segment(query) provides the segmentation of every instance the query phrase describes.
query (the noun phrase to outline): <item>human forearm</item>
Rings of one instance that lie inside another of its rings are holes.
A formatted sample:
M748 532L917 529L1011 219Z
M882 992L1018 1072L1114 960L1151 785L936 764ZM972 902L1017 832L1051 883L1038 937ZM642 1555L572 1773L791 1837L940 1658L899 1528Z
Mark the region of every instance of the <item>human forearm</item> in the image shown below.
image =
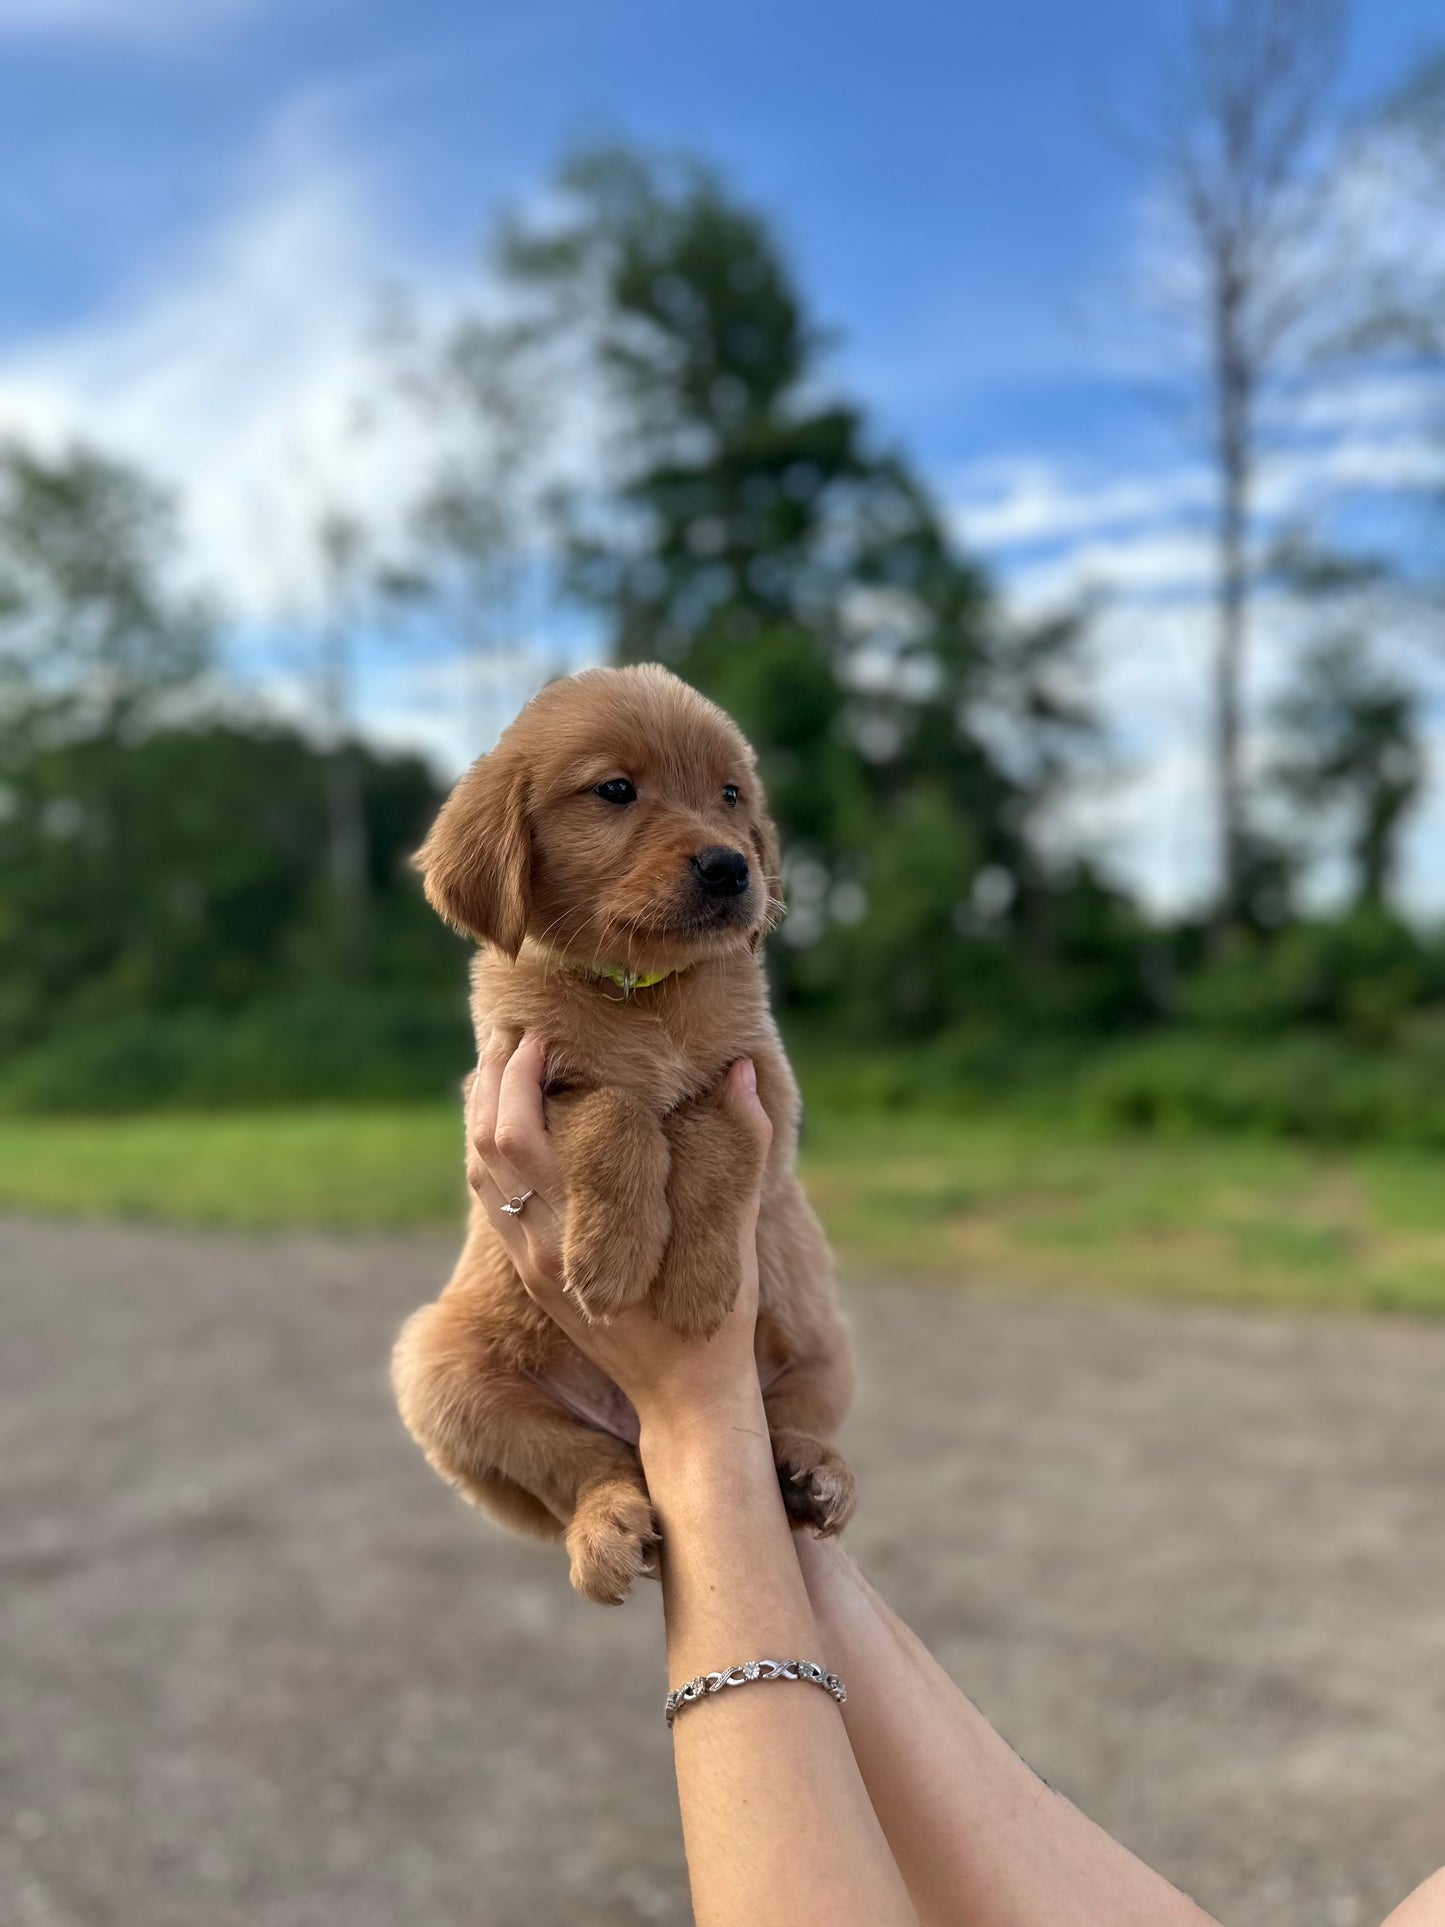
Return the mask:
M1382 1927L1445 1927L1445 1868L1425 1882L1388 1916Z
M739 1198L739 1288L732 1310L707 1340L686 1337L635 1305L599 1327L582 1313L562 1278L563 1183L542 1113L544 1049L530 1037L510 1057L490 1044L469 1100L469 1134L479 1157L473 1183L529 1290L570 1339L629 1398L639 1418L641 1455L661 1533L670 1673L673 1683L759 1658L825 1660L794 1552L758 1384L754 1347L758 1289L755 1235L756 1190ZM711 1927L918 1927L864 1789L835 1702L813 1684L791 1681L742 1685L682 1709L674 1730L678 1786L697 1922ZM715 1099L765 1155L770 1133L750 1062L734 1063ZM525 1190L525 1216L508 1211L508 1200Z
M881 1602L838 1542L799 1541L798 1556L829 1664L849 1682L846 1729L875 1810L924 1927L1052 1927L1066 1919L1076 1927L1208 1927L1209 1917L1041 1781L1007 1745L902 1622Z
M861 1780L836 1703L812 1684L781 1682L728 1689L680 1712L674 1730L679 1797L699 1927L793 1926L886 1927L916 1919ZM642 1455L662 1533L670 1683L756 1658L812 1659L841 1672L825 1648L808 1600L778 1486L761 1399L750 1394L734 1408L644 1429Z

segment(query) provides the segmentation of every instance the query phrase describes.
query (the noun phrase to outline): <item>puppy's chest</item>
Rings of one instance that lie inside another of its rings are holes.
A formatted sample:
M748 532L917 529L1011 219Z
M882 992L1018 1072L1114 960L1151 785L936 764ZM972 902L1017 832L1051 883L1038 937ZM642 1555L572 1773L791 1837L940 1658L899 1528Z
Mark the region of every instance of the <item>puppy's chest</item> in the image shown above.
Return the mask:
M550 1089L619 1087L644 1097L661 1113L713 1087L735 1057L759 1049L755 1025L736 1020L745 1014L726 1008L700 1013L676 996L613 998L591 988L520 983L491 984L479 973L471 1005L480 1047L495 1026L516 1033L529 1029L546 1042L548 1083Z

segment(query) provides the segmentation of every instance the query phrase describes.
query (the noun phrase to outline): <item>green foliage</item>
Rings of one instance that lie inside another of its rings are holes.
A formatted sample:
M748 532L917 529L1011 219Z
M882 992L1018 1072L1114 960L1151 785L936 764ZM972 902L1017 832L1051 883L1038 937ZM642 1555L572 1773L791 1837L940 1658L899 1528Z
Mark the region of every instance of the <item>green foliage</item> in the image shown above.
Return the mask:
M1274 777L1294 805L1313 819L1317 830L1320 816L1343 815L1356 903L1382 907L1390 898L1405 821L1423 789L1424 769L1419 693L1409 684L1375 664L1359 636L1327 636L1305 654L1294 683L1277 705L1276 722L1283 739Z
M74 1028L124 1012L169 1011L188 1006L233 1008L291 986L329 981L333 968L325 871L325 758L295 731L213 724L155 731L135 743L91 736L35 749L12 767L0 839L0 1050L17 1048L59 1025ZM356 750L372 871L373 953L368 960L371 981L455 982L461 953L426 907L408 864L439 800L432 777L418 760Z
M951 1019L963 984L995 992L1001 948L1026 952L1052 886L1026 833L1045 791L1056 787L1066 743L1088 725L1084 709L1060 690L1077 626L1058 622L1020 635L1004 624L980 570L958 551L925 488L900 455L880 445L857 407L826 395L823 340L768 224L703 167L610 151L581 156L561 174L561 223L510 231L503 262L544 340L575 334L609 381L617 415L617 480L606 498L574 496L567 517L574 589L604 617L619 660L663 660L734 713L756 745L792 863L792 894L810 899L773 957L784 1000L843 999L883 1034L916 1035ZM872 908L865 923L850 912L862 893ZM993 907L975 917L978 880Z
M45 1042L18 1056L0 1074L0 1112L104 1114L157 1110L237 1109L296 1102L417 1100L453 1092L475 1051L460 986L448 994L411 991L329 992L252 1005L233 1014L204 1010L138 1014L73 1029L62 1026Z
M0 753L82 732L112 740L147 723L167 697L193 683L209 659L209 624L201 605L175 592L168 581L175 541L170 497L131 469L85 447L51 460L14 443L0 444Z
M1184 976L1179 993L1183 1022L1132 1029L1097 1001L1084 1021L1077 1006L1048 1009L1026 977L1015 986L1012 1022L966 1015L915 1044L882 1052L861 1033L842 1050L837 1025L809 1019L791 1032L807 1086L832 1113L864 1117L889 1112L1011 1113L1105 1130L1181 1134L1231 1130L1324 1143L1445 1143L1445 950L1375 912L1332 923L1293 927L1273 939L1240 940L1227 957L1197 965ZM1072 997L1090 977L1078 958L1061 976ZM1105 994L1115 993L1118 973L1111 966L1101 973ZM1028 1022L1031 996L1039 1018Z
M1179 999L1180 1015L1200 1026L1229 1032L1272 1035L1304 1027L1337 1028L1355 1040L1383 1042L1399 1036L1414 1013L1445 997L1445 948L1430 945L1410 927L1377 910L1364 910L1342 920L1295 924L1269 938L1240 938L1226 953L1206 963L1184 986Z
M1445 1029L1437 1026L1412 1037L1408 1048L1383 1053L1326 1031L1289 1033L1248 1043L1199 1033L1166 1033L1101 1057L1085 1071L1078 1091L1085 1115L1104 1127L1182 1133L1225 1130L1327 1143L1358 1143L1376 1140L1445 1146Z
M417 502L414 554L382 583L370 533L336 515L325 526L335 606L325 640L326 742L240 716L217 721L206 613L175 585L169 500L134 471L84 448L55 460L0 446L0 1107L33 1114L423 1097L452 1086L471 1054L460 991L464 951L426 907L409 864L441 796L421 761L372 753L343 728L354 646L380 591L475 655L509 639L532 553L551 433L577 380L600 372L611 400L610 447L560 507L570 589L601 619L615 657L666 661L733 712L756 743L784 842L790 915L770 947L770 969L814 1087L857 1120L995 1107L1122 1127L1442 1141L1445 951L1386 910L1401 828L1423 782L1417 698L1346 633L1312 649L1278 715L1277 795L1349 847L1358 908L1339 920L1301 921L1293 898L1300 851L1252 830L1234 849L1241 917L1227 949L1192 925L1160 929L1090 865L1050 859L1047 833L1095 739L1083 663L1083 611L1025 629L1013 624L905 456L882 441L859 404L829 391L824 337L769 223L706 168L612 151L581 156L563 171L544 223L512 224L498 257L509 299L413 339L407 377L434 433L434 469ZM1337 597L1368 585L1349 557L1284 557L1296 595Z

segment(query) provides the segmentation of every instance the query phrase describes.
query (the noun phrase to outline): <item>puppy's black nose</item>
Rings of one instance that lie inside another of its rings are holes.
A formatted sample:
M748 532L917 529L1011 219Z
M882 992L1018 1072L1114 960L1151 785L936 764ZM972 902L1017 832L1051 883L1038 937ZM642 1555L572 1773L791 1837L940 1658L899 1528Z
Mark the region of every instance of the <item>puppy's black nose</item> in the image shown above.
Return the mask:
M711 846L702 850L691 859L692 868L708 896L727 897L739 895L749 886L748 862L741 852L722 846Z

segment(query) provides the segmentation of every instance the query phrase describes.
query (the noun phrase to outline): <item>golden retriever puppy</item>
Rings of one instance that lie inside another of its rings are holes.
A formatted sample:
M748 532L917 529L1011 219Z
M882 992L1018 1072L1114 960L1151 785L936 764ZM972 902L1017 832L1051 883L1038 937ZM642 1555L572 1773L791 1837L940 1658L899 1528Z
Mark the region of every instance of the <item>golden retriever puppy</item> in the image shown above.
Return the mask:
M756 1152L714 1097L729 1064L750 1055L773 1131L761 1186L757 1355L781 1482L794 1521L831 1534L851 1516L856 1490L847 1464L827 1442L851 1403L853 1373L828 1248L795 1174L798 1092L769 1010L759 947L780 904L779 852L748 744L726 714L660 666L591 670L547 686L454 788L417 859L431 904L478 943L470 1000L478 1040L532 1030L546 1045L546 1116L566 1185L563 1268L578 1304L598 1322L643 1299L679 1332L709 1334L723 1320L738 1290L736 1193L754 1177ZM402 1416L437 1471L504 1525L567 1541L573 1586L591 1599L614 1604L650 1564L655 1535L630 1406L529 1299L486 1212L474 1198L467 1243L441 1298L412 1316L395 1347L394 1382Z

